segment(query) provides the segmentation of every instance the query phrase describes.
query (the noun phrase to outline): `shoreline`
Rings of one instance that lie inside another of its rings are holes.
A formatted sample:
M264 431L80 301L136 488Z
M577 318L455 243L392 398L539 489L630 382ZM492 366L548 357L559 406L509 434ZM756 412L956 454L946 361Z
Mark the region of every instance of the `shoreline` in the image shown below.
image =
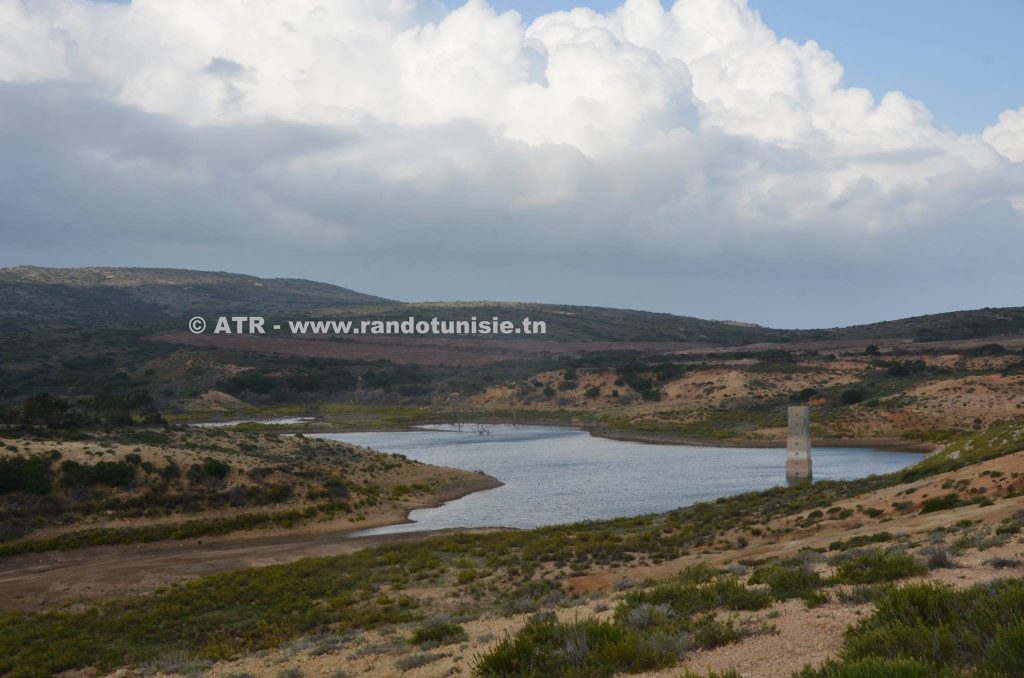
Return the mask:
M734 448L786 448L786 440L777 441L760 439L707 439L691 438L668 433L659 433L630 430L610 430L597 426L591 427L581 426L576 428L587 431L591 436L610 439L660 445L679 445L701 447ZM932 443L895 438L812 438L812 448L861 448L888 451L900 451L930 453L937 451L942 446Z
M251 530L186 539L91 546L74 549L21 554L0 559L0 594L5 598L0 609L36 609L105 597L115 593L144 591L168 584L218 572L292 562L301 558L334 555L399 541L425 539L443 534L470 533L509 528L452 528L366 535L357 534L375 528L414 523L409 517L414 510L437 507L472 494L503 486L504 482L484 472L447 468L458 473L452 484L427 497L411 499L354 524L344 519L310 522L295 528L275 528ZM592 436L654 444L694 445L712 447L779 447L771 441L698 441L634 432L612 432L588 426L531 422L522 426L555 426L583 431ZM860 441L864 447L880 448L878 444L892 441ZM413 426L388 430L422 431ZM345 432L305 432L311 435Z
M740 438L695 438L667 432L663 433L631 429L610 429L602 424L576 423L567 423L563 420L532 419L527 422L514 422L498 417L476 417L466 425L476 423L500 425L557 427L585 431L593 437L657 445L675 445L695 447L730 448L772 448L785 449L786 439L773 440ZM930 454L942 448L941 444L895 437L865 438L825 438L812 438L812 447L823 448L857 448L887 451L903 451ZM271 429L282 434L317 436L326 434L339 435L347 433L402 432L429 431L425 426L444 424L445 422L431 421L401 426L372 426L339 429L327 421L312 421L314 428L302 428L287 426ZM207 422L195 422L185 424L191 426Z

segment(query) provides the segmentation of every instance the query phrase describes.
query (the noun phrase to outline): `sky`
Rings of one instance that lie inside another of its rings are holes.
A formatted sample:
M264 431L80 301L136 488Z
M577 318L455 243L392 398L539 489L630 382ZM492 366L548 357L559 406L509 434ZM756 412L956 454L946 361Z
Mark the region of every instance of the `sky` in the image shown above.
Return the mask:
M559 1L442 3L437 0L222 0L136 0L132 4L63 0L0 0L0 264L169 266L317 279L396 299L492 299L617 306L790 327L828 327L965 308L1024 305L1024 83L1019 68L1024 50L1013 34L1024 22L1024 4L996 0L984 3L774 0L603 1L579 9Z

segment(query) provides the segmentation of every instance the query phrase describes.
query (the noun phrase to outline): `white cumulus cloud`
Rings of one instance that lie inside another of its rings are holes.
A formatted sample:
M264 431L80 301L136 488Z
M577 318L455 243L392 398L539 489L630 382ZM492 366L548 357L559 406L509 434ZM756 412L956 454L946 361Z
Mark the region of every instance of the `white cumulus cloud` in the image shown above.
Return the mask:
M1007 158L1014 162L1024 162L1024 107L1016 110L1008 110L1001 113L997 123L985 129L983 136L985 140Z
M382 252L457 252L469 256L499 245L510 259L544 252L588 252L582 276L607 252L630 258L637 270L673 258L707 265L716 258L786 262L808 246L855 266L884 260L877 253L910 234L920 243L948 243L985 213L1004 227L1023 229L1024 109L1005 112L981 134L956 134L936 125L924 104L895 91L879 96L844 83L843 68L825 46L779 38L743 0L680 0L667 10L656 0L630 0L607 14L583 8L543 15L527 25L516 12L500 13L478 0L451 11L429 0L133 0L128 6L72 0L0 0L0 131L12 150L3 161L0 197L22 221L2 225L13 251L31 252L32 232L60 232L88 239L100 233L208 244L211 234L245 230L269 252L279 243L331 244L353 259ZM45 165L62 171L38 176L33 200L23 193L27 176Z

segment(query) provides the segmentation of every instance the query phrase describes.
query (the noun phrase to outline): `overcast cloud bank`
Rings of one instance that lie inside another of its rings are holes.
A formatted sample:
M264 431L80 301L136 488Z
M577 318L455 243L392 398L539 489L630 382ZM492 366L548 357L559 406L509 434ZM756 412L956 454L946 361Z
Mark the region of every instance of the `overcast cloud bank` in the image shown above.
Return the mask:
M630 0L610 15L583 9L541 16L528 26L513 12L498 14L480 0L448 13L439 3L404 0L220 0L137 0L127 6L60 0L0 0L0 231L6 250L1 263L165 265L320 278L395 298L499 298L628 306L783 325L820 326L971 306L1023 304L1019 252L1024 250L1024 109L1006 111L978 134L954 134L935 125L925 105L892 91L881 97L844 85L842 67L823 46L778 38L742 0L681 0L666 12L656 0Z

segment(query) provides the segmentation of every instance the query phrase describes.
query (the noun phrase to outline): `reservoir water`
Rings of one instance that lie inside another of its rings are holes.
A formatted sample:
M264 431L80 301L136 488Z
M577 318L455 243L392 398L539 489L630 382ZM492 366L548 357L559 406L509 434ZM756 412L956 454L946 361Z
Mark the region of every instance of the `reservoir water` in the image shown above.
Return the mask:
M524 528L667 511L701 501L785 484L783 448L730 448L647 444L594 437L582 430L560 427L488 425L484 435L473 425L465 425L461 430L439 425L406 432L372 432L321 434L317 436L400 454L425 463L488 473L504 483L502 487L475 493L439 507L412 511L409 523L376 528L356 533L362 535L462 527L494 526ZM813 450L814 479L852 479L897 471L923 458L920 453L852 448L819 448Z

